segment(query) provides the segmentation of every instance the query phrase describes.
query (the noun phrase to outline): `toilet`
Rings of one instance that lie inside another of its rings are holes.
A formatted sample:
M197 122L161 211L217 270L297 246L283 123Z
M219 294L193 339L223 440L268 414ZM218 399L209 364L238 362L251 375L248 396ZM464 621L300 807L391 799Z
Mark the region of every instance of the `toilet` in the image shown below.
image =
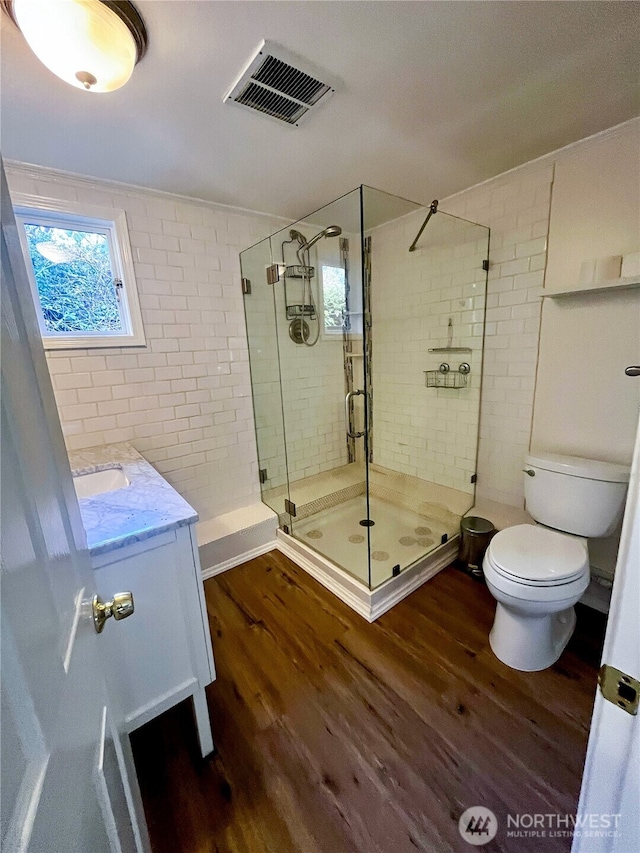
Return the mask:
M519 525L503 529L493 537L484 558L483 569L487 585L497 603L494 623L489 636L490 645L497 658L512 668L523 671L541 671L557 661L573 633L576 619L574 607L590 584L590 571L587 538L611 536L623 513L630 472L627 466L570 456L541 452L525 457L524 482L527 510L537 523Z

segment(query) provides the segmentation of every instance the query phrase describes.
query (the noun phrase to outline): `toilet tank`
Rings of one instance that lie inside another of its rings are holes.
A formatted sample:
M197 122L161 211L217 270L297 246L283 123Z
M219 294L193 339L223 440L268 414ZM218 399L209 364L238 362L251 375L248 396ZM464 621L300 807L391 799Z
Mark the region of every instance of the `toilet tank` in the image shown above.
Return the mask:
M614 530L623 513L628 485L630 470L627 466L570 456L541 452L531 454L525 457L524 487L527 510L536 521L554 529L586 537L602 537L610 535Z

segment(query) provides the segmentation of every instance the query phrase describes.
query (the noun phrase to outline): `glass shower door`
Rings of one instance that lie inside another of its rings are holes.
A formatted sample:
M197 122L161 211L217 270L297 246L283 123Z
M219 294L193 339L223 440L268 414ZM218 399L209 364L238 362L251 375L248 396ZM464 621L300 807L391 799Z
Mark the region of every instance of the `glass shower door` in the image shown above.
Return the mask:
M365 361L368 387L367 472L370 520L371 588L375 588L417 562L459 533L460 517L474 505L480 390L482 366L489 229L441 212L432 215L413 252L409 250L430 209L364 186L365 298L372 317L365 329L367 356Z
M364 400L360 204L360 193L356 190L272 236L272 258L280 265L279 279L274 286L275 313L280 363L285 441L288 467L290 504L285 523L292 535L368 585L369 565L366 529L359 523L367 518L364 442Z
M279 349L273 288L267 284L267 271L272 263L271 240L266 239L240 253L243 295L249 354L260 485L262 501L280 516L284 510L284 501L289 499L287 461L281 385Z

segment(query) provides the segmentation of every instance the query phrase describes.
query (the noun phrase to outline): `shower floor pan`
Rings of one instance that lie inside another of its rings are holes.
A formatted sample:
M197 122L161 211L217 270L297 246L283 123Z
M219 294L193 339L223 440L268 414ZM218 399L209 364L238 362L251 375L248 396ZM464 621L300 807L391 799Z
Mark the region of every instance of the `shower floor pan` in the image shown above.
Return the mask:
M453 532L439 520L422 516L372 495L369 502L370 517L375 523L369 528L359 523L368 516L366 497L362 495L318 513L300 522L293 521L292 533L298 538L362 582L368 585L369 576L368 553L368 537L371 544L371 586L375 588L392 577L392 570L395 565L408 566L439 545L444 534L449 538Z
M369 621L373 621L450 563L458 552L458 536L441 521L416 514L374 496L370 496L370 517L376 523L368 529L359 523L366 515L366 499L361 496L294 523L295 537L278 529L277 537L279 549L352 608ZM371 569L373 590L368 587L367 532L371 535ZM398 564L406 567L396 576L392 577L392 568ZM444 532L451 537L445 544L438 544Z

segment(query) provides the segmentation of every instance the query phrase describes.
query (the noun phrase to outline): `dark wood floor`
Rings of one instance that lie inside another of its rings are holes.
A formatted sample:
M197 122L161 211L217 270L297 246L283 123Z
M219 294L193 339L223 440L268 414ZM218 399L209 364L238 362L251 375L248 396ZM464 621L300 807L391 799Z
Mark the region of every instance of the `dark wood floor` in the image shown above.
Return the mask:
M207 691L217 756L206 764L198 758L190 707L186 702L137 731L132 738L154 853L203 853L207 851L254 853L404 853L408 851L468 851L472 849L458 834L458 818L469 805L485 805L495 812L502 828L483 851L569 851L569 839L516 839L506 837L506 813L575 813L594 695L604 623L601 615L580 607L577 631L557 666L540 673L518 673L499 663L487 645L495 603L485 587L453 568L445 570L370 626L277 551L205 582L218 679Z

